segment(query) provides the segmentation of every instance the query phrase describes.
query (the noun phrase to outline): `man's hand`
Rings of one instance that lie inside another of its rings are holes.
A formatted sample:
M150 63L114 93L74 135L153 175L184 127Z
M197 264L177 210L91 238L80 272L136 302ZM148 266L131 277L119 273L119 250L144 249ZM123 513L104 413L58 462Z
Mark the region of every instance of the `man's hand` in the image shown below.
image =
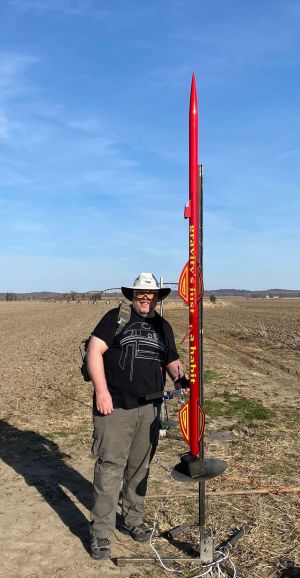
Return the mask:
M174 382L174 386L176 390L182 390L182 393L186 394L186 390L190 388L190 380L184 375L182 376L177 378Z
M181 389L182 393L186 393L186 389L190 387L189 379L185 376L184 371L183 365L179 359L178 359L169 363L166 368L168 375L173 379L175 389L177 390Z
M100 413L104 415L108 415L112 413L113 411L113 407L112 398L108 390L107 389L101 392L96 392L96 407L99 412Z

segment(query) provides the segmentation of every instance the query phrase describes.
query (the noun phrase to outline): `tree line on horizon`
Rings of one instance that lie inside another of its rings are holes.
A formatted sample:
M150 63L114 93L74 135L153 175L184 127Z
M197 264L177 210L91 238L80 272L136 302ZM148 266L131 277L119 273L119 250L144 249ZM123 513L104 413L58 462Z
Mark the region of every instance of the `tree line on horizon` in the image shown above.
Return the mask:
M70 302L81 301L99 301L122 297L120 290L116 289L108 289L110 290L82 292L73 291L65 292L34 292L28 293L6 292L0 293L0 301L32 300L57 301L66 301ZM219 289L215 290L206 290L203 295L208 298L212 297L211 301L216 297L228 297L241 296L254 298L277 297L300 297L300 290L272 289L257 291L234 289ZM178 297L177 290L172 288L171 295L173 298Z

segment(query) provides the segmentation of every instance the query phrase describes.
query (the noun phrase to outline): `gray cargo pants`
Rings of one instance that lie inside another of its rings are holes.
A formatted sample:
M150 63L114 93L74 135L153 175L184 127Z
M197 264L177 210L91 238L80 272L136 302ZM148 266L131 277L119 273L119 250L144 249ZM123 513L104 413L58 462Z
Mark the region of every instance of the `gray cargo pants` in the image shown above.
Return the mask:
M133 527L143 522L144 506L144 498L146 493L149 465L157 447L159 432L159 408L150 403L134 409L116 409L108 416L94 416L94 427L92 453L97 459L95 464L93 489L94 495L94 504L91 511L91 530L97 537L110 539L115 529L117 507L122 480L123 480L122 499L122 513L126 526Z

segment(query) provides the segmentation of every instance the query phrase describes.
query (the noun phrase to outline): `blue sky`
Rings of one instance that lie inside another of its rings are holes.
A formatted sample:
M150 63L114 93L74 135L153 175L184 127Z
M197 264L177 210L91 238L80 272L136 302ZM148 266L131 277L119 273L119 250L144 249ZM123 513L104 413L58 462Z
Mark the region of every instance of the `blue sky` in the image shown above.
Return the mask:
M151 0L1 0L0 8L0 291L69 290L84 291L131 284L139 271L150 271L170 282L177 281L188 252L188 222L183 219L183 209L188 197L188 111L191 74L196 73L199 108L199 160L203 163L205 175L204 194L204 279L206 288L300 288L299 248L300 118L300 5L298 0Z

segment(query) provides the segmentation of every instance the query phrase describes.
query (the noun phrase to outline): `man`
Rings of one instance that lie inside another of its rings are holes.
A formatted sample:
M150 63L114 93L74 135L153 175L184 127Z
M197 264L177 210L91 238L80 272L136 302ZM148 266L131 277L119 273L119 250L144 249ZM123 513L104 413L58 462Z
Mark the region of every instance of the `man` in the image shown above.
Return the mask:
M94 472L94 503L91 513L90 533L91 537L91 556L95 559L111 558L110 540L115 528L117 505L122 482L122 502L123 530L139 542L150 540L151 530L143 521L145 496L149 471L149 465L157 447L159 431L159 417L166 372L173 380L176 388L184 386L184 369L178 358L173 332L170 324L155 311L157 303L165 298L170 292L170 288L160 288L156 279L151 273L140 273L132 287L121 287L122 293L132 303L127 322L121 332L116 334L119 309L113 309L106 313L92 333L87 354L87 367L94 386L94 396L93 407L94 427L92 452L96 460Z

